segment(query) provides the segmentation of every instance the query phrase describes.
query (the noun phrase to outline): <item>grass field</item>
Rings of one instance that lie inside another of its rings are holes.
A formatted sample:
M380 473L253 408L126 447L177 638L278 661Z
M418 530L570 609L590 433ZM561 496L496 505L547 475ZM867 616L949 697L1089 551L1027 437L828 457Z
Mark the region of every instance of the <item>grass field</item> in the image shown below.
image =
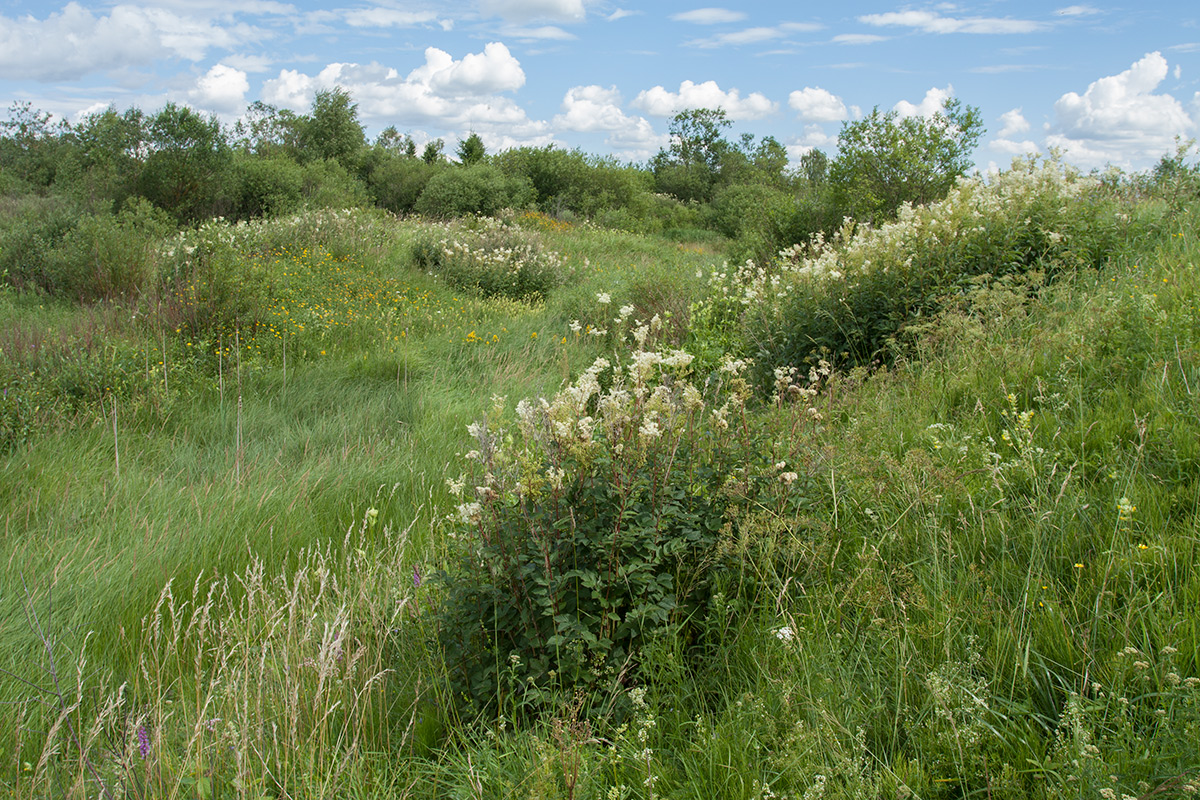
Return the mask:
M565 224L536 215L446 227L356 213L202 230L162 251L163 288L123 305L78 307L9 291L0 295L4 451L0 465L0 790L17 798L618 797L1184 797L1200 790L1200 348L1198 211L1149 197L1027 181L1019 202L1000 181L874 233L867 230L800 265L734 272L713 247ZM725 465L720 481L683 480L678 491L721 499L725 522L694 565L701 590L634 636L623 667L579 660L582 678L568 682L565 655L490 635L495 702L469 701L446 650L461 587L501 585L503 570L472 537L506 536L504 502L541 510L565 483L591 487L592 476L699 476L710 462ZM625 375L636 398L638 355L684 348L698 359L647 384L646 397L674 397L687 382L704 401L685 425L649 399L626 438L596 432L599 457L554 449L513 420L520 399L551 398L594 373L598 398L577 411L597 418ZM419 268L421 242L487 240L536 245L559 281L533 300L480 294L475 262ZM486 417L501 450L535 454L554 487L508 489L466 427ZM849 343L800 357L796 342L823 343L821 302L851 311L827 314ZM530 663L541 652L556 653L546 684ZM466 512L455 491L464 484L484 508ZM903 325L883 327L912 286ZM758 362L736 376L721 353ZM649 345L636 344L636 330L657 316ZM857 361L854 342L886 341Z

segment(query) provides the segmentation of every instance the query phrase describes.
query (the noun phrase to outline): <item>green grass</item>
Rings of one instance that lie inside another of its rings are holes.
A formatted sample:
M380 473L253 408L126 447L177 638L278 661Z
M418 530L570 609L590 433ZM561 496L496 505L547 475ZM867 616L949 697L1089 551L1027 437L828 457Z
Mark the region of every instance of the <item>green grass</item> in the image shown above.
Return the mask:
M438 569L449 567L452 498L444 482L465 472L466 427L493 403L552 394L600 355L624 352L612 320L627 303L641 320L659 314L672 341L687 340L689 314L720 256L655 238L545 224L541 242L575 266L574 279L537 305L474 299L410 268L406 254L415 221L364 236L361 249L338 240L242 255L270 285L254 330L177 325L180 306L143 297L136 322L124 307L81 309L0 293L0 372L25 424L0 460L0 703L0 788L16 797L733 797L1185 797L1200 783L1200 357L1200 211L1165 215L1153 204L1146 227L1127 252L1101 265L971 284L906 335L891 366L830 374L811 400L760 404L747 421L769 460L796 474L783 503L741 510L720 544L730 569L688 624L697 640L665 631L643 647L640 680L616 684L624 712L603 715L604 698L563 697L533 718L464 717L437 649ZM70 349L85 338L96 358L72 361Z

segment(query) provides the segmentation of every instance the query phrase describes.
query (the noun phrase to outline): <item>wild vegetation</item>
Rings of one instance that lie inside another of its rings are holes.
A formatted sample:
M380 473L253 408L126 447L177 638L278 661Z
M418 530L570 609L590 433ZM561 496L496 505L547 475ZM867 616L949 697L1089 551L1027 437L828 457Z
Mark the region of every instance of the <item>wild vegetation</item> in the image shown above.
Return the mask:
M794 171L774 140L728 142L719 110L677 116L672 144L643 168L553 148L487 153L477 136L458 144L455 163L389 129L368 146L348 95L329 92L305 116L258 105L232 132L186 108L102 113L71 127L15 107L0 136L0 516L0 792L18 798L597 797L1141 798L1194 796L1200 788L1200 276L1200 171L1182 148L1147 175L1082 175L1053 159L1018 162L1000 175L965 177L979 114L955 105L931 120L902 121L877 112L845 127L839 155L809 154Z

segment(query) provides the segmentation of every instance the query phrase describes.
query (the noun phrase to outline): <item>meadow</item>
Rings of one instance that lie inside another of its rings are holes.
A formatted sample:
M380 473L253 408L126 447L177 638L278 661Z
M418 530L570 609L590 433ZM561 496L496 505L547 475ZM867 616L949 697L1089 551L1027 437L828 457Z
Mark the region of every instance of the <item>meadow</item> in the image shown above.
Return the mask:
M733 262L720 237L634 233L524 210L438 222L365 209L311 209L248 222L213 219L178 233L121 227L122 258L87 279L134 288L102 302L70 303L30 289L0 289L0 554L0 792L16 798L874 798L1184 798L1200 791L1200 297L1197 178L1086 177L1054 162L1021 163L995 177L962 179L941 199L874 226L851 224L760 261Z

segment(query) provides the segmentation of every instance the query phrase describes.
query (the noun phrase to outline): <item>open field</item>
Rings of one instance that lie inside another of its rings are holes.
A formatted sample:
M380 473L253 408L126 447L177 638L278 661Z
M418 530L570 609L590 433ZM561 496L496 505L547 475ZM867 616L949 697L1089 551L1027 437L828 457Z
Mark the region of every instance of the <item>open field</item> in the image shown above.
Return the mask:
M317 211L248 224L212 223L154 244L146 261L156 287L107 304L66 304L33 292L0 291L0 519L0 791L17 798L620 797L1188 797L1200 789L1200 245L1196 199L1101 184L1048 163L957 186L946 199L759 266L727 266L721 240L637 235L528 213L436 224L378 213Z

